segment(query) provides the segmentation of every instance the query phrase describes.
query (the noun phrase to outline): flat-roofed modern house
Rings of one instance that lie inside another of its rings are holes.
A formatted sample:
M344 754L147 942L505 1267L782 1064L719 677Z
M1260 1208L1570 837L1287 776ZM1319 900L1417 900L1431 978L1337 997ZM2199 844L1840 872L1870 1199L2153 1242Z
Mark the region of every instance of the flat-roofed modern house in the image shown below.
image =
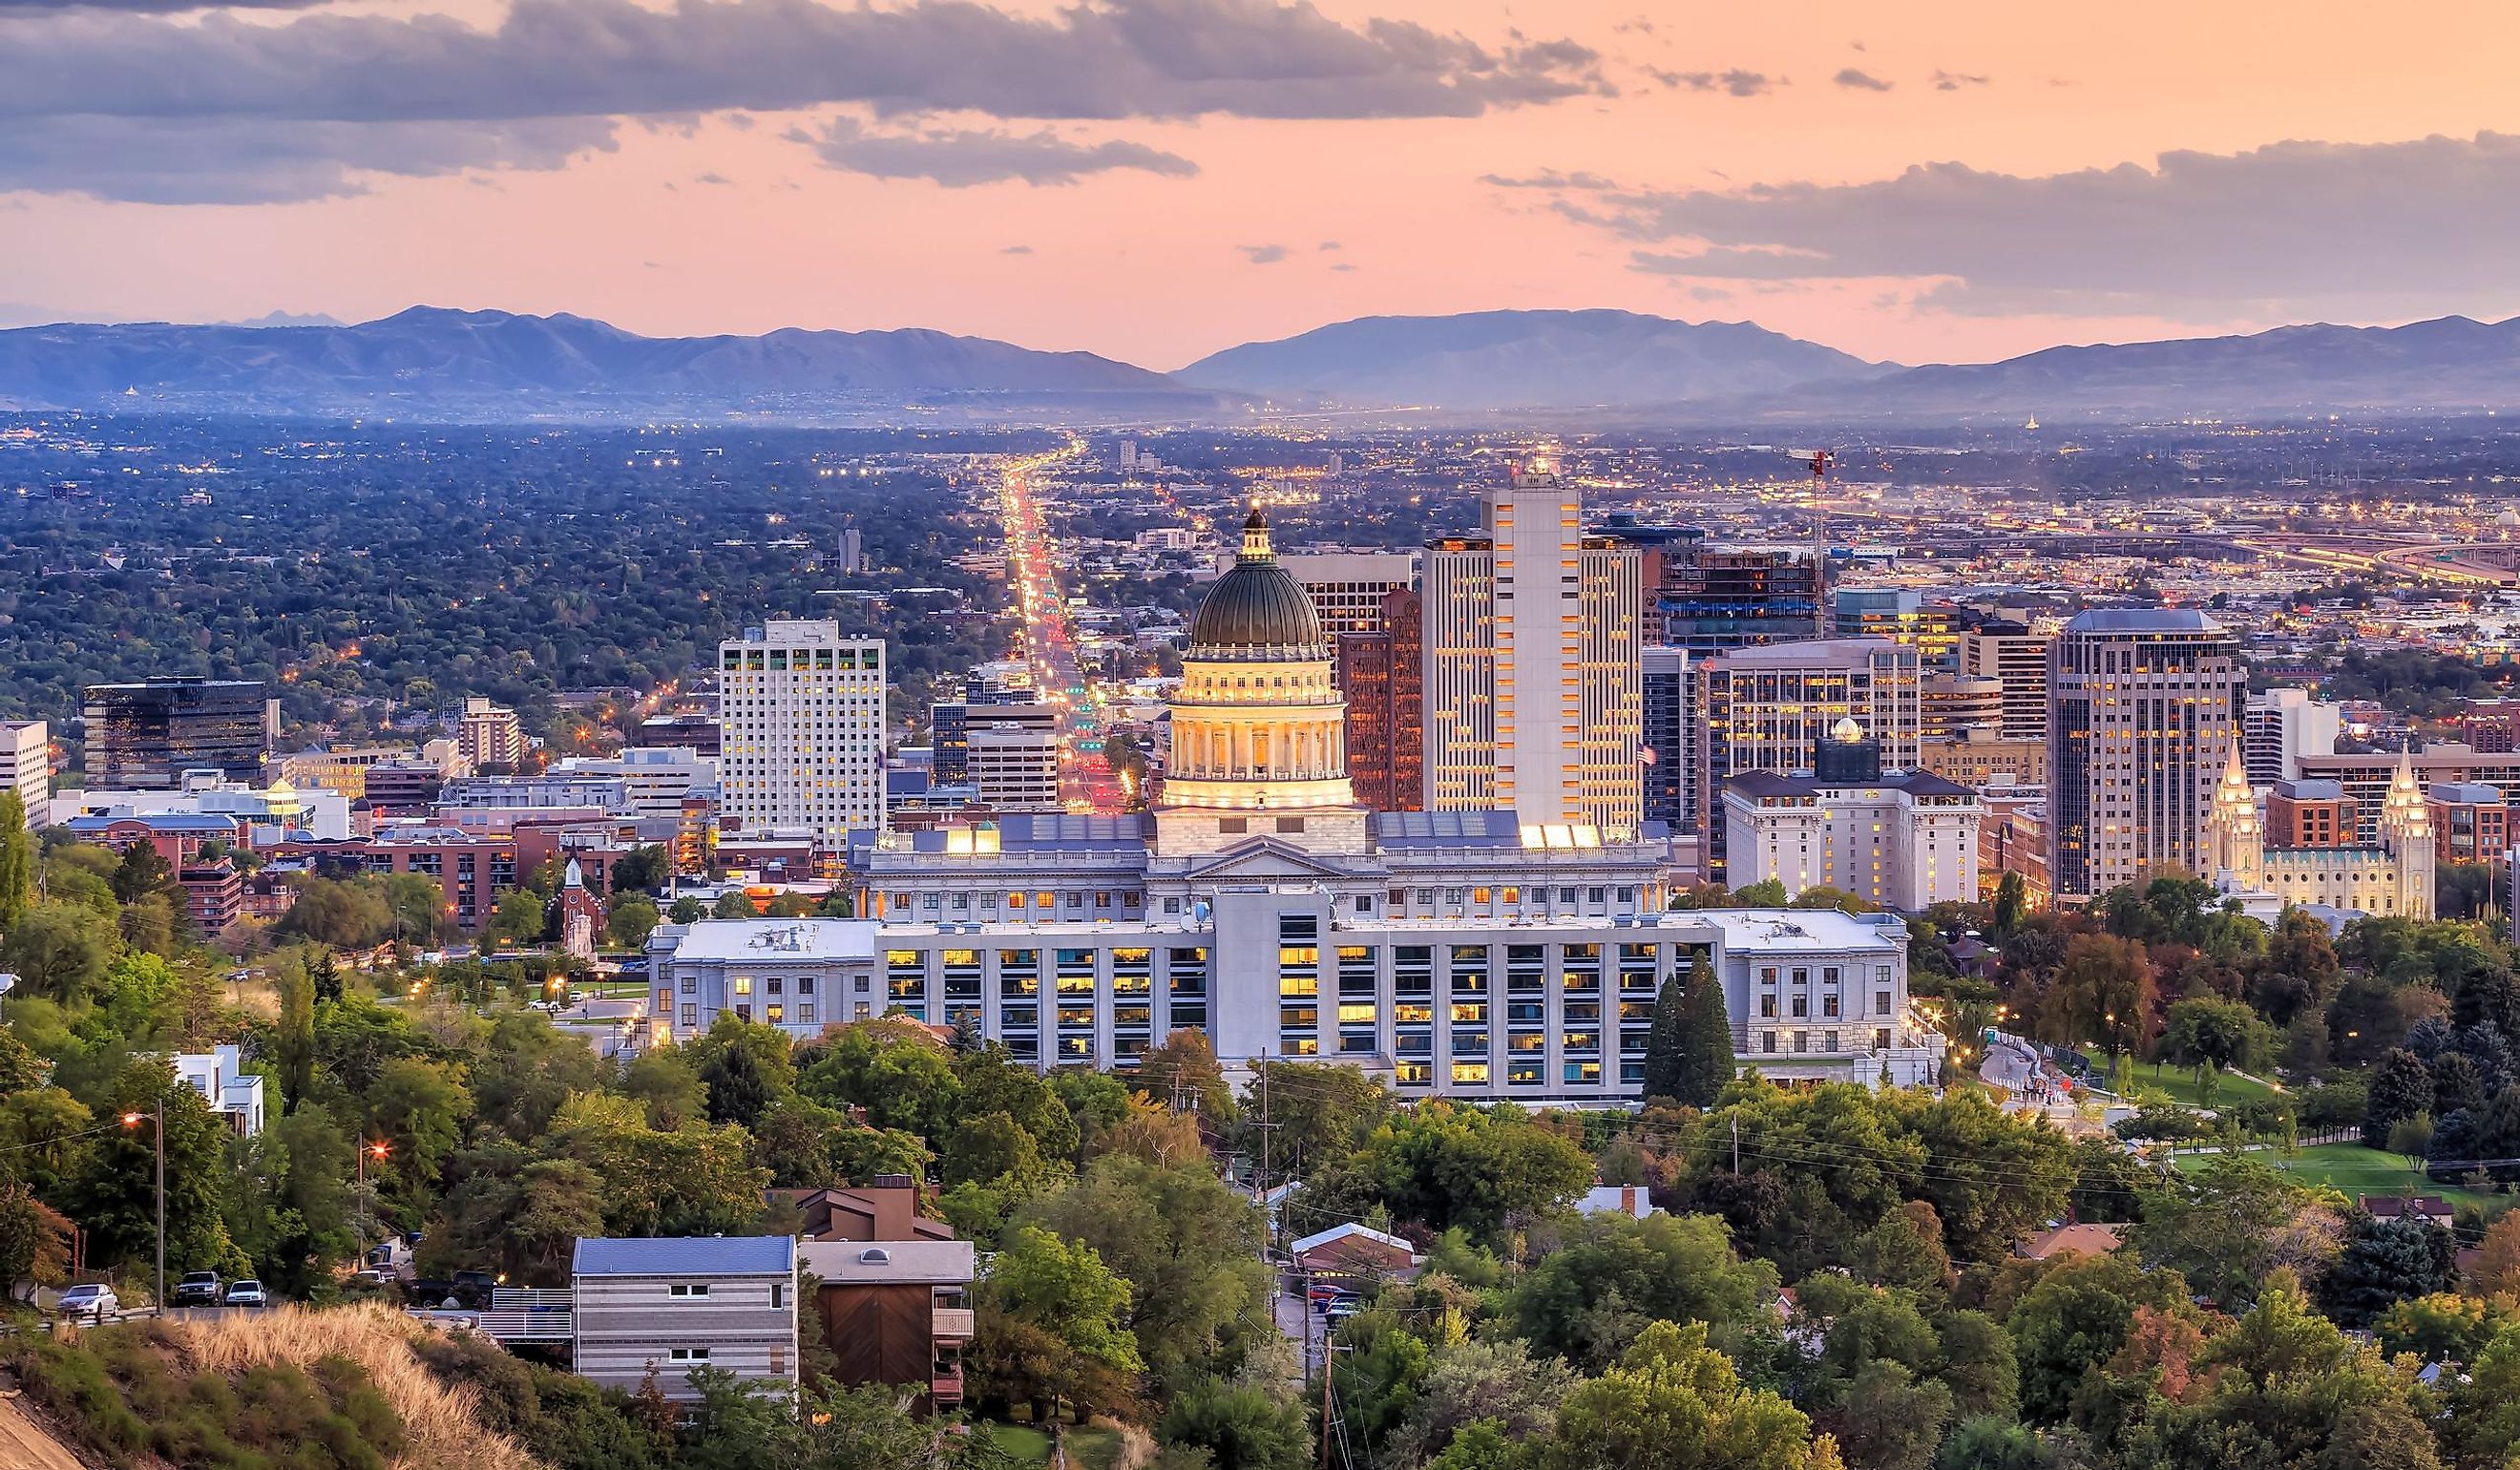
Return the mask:
M796 1242L785 1236L683 1238L579 1238L573 1260L573 1369L600 1386L637 1391L652 1365L661 1391L668 1399L695 1399L689 1375L700 1367L728 1370L743 1381L797 1382Z

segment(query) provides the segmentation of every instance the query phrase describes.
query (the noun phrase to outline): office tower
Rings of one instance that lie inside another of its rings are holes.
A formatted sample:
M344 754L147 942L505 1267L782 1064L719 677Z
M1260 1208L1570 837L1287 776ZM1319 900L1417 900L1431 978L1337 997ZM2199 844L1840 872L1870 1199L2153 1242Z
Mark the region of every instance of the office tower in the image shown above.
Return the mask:
M1006 659L974 665L967 674L965 681L965 702L970 704L1017 704L1033 702L1037 697L1030 664L1020 659Z
M1418 593L1400 586L1382 594L1372 630L1340 634L1336 640L1336 682L1346 703L1346 737L1349 773L1357 803L1371 811L1395 812L1422 810L1424 738L1422 679L1423 657L1422 602Z
M1422 553L1414 550L1394 553L1315 553L1282 555L1278 560L1313 600L1326 633L1333 639L1349 633L1371 632L1380 625L1383 596L1395 589L1411 589L1417 586Z
M2048 658L2054 638L2015 621L1993 620L1959 636L1960 674L1968 677L1997 679L2002 687L2002 734L2006 738L2047 740L2048 720Z
M25 811L25 824L29 830L49 824L51 777L48 724L42 721L0 721L0 789L17 789Z
M1946 741L1973 729L2000 731L2002 720L2003 687L1999 679L1930 672L1923 677L1920 687L1920 735L1926 741Z
M1132 470L1137 468L1138 458L1138 447L1134 440L1118 440L1117 456L1119 467L1124 470Z
M832 569L844 574L855 574L866 570L865 554L862 531L855 527L842 528L836 535L832 558Z
M522 762L526 746L520 723L515 711L485 697L468 697L464 702L458 730L458 749L463 757L476 769L487 767L518 768Z
M1645 822L1664 822L1675 831L1694 830L1694 681L1688 651L1663 645L1642 648L1641 662L1642 747L1640 757L1643 785L1642 816Z
M686 748L702 757L715 757L721 750L720 725L715 718L698 714L679 713L657 715L647 718L630 734L629 744L634 747L652 748Z
M89 787L101 789L161 789L179 786L186 771L214 769L227 779L260 785L277 736L278 706L260 682L179 677L129 684L91 686L86 690L83 713L84 770Z
M2302 757L2333 755L2342 726L2341 705L2315 700L2307 690L2286 688L2264 690L2248 695L2243 711L2243 757L2245 773L2254 786L2300 779Z
M967 733L966 770L979 801L1002 812L1053 812L1061 810L1058 735L1055 726L985 718L975 721ZM976 713L990 717L1005 711L1040 707L1034 706L982 707Z
M768 623L721 644L722 811L745 827L802 828L832 838L854 828L882 828L886 820L882 765L886 715L884 647L880 639L842 636L834 621L785 620Z
M2049 653L2052 877L2058 896L2092 896L2165 867L2201 874L2205 869L2204 827L2219 778L2233 754L2247 684L2235 638L2204 613L2184 608L2084 611L2068 624Z
M1816 639L1822 634L1820 611L1821 565L1808 551L1699 546L1665 550L1655 599L1659 642L1698 654Z
M1425 567L1425 793L1429 811L1508 810L1526 825L1582 824L1624 834L1640 826L1642 794L1637 769L1641 733L1642 555L1636 547L1582 531L1580 500L1547 460L1537 460L1480 498L1484 535L1444 539L1429 546Z
M1715 806L1724 779L1747 771L1790 773L1806 767L1834 727L1851 716L1868 738L1879 741L1884 769L1912 772L1919 765L1920 677L1916 650L1881 639L1824 640L1739 648L1699 661L1694 670L1698 707L1693 793L1698 830L1706 843L1708 876L1724 882L1723 833L1714 824Z
M938 703L931 706L931 778L937 785L967 785L975 780L969 762L969 736L973 731L991 727L1056 732L1058 721L1056 707L1046 704L1001 697L986 700Z
M1917 592L1909 589L1841 587L1831 595L1831 636L1837 638L1881 637L1918 648L1921 667L1930 672L1959 669L1960 612L1949 603L1925 601Z

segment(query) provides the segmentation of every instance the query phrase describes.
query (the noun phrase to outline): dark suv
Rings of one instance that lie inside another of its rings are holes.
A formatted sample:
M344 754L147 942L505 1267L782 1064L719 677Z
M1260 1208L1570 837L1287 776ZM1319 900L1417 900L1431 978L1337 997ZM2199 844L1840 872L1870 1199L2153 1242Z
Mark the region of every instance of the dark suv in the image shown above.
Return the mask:
M224 1287L223 1279L214 1271L186 1272L173 1287L169 1295L169 1304L174 1307L214 1307L219 1305Z
M490 1306L497 1279L491 1272L473 1270L458 1270L454 1275L452 1284L453 1294L464 1307L474 1309L483 1309Z

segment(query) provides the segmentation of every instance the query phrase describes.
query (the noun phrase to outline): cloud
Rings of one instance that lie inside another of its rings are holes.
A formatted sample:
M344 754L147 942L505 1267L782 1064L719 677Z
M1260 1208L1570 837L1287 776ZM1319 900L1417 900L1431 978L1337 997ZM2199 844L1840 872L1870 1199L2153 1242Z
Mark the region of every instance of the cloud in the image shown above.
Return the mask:
M1563 172L1553 169L1545 169L1536 174L1519 177L1491 174L1481 175L1478 181L1498 188L1556 191L1608 191L1617 189L1617 185L1606 177L1587 171Z
M1004 247L999 253L1007 255L1030 255L1036 252L1031 245L1018 244Z
M212 9L266 9L298 10L322 4L327 0L0 0L0 19L16 16L75 9L125 13L163 14Z
M1127 140L1077 143L1048 129L1028 134L965 130L872 131L855 118L839 117L815 130L794 128L786 137L810 146L827 167L882 179L926 179L950 189L1015 181L1037 186L1073 185L1092 173L1136 169L1183 179L1198 174L1197 165L1185 157Z
M147 161L153 151L184 156L210 174L198 193L227 198L225 178L263 179L284 198L355 191L354 173L520 166L518 138L558 125L608 138L618 119L688 128L715 112L748 123L752 113L850 104L893 119L958 112L1029 123L1116 119L1461 117L1613 91L1593 49L1570 40L1512 37L1495 45L1407 20L1333 21L1308 0L1084 0L1029 16L968 0L848 6L792 0L515 0L489 28L418 10L357 13L319 9L273 22L222 12L169 18L175 0L74 7L34 0L0 0L10 42L0 49L0 149L22 159L5 187L129 196L117 178L142 175L157 196L186 192L175 172ZM1132 166L1180 173L1188 161L1130 144L1075 160L1054 136L975 132L869 135L842 156L943 182L994 150L1007 178ZM110 137L116 149L79 158L65 151L80 136ZM238 141L241 154L219 156L211 139ZM285 124L300 124L296 143L278 137Z
M1936 90L1949 92L1959 90L1963 87L1982 87L1991 84L1991 77L1981 74L1958 73L1937 68L1933 74L1933 82Z
M1918 283L1920 306L1955 313L2048 312L2155 315L2205 321L2323 314L2406 315L2514 299L2510 243L2520 236L2520 136L2487 133L2381 144L2277 143L2233 155L2173 151L2155 161L2040 176L1996 173L1949 162L1913 166L1891 179L1849 185L1791 183L1724 191L1630 192L1556 202L1560 212L1641 244L1632 268L1673 277L1762 282L1902 278Z
M1254 245L1241 245L1237 247L1252 265L1266 265L1278 263L1287 258L1290 251L1285 245L1275 244Z
M1838 71L1831 80L1838 86L1843 88L1883 92L1892 90L1894 84L1859 68L1847 67Z
M1343 245L1341 242L1333 240L1327 240L1320 243L1315 248L1321 252L1333 252L1343 250Z
M1666 88L1709 92L1720 91L1736 98L1748 98L1767 94L1782 83L1782 79L1771 77L1767 73L1738 68L1720 71L1698 71L1685 72L1648 68L1649 73Z
M0 190L83 195L109 200L168 204L243 204L294 202L368 193L367 174L440 177L473 168L555 169L581 154L613 149L614 124L604 118L569 118L489 122L353 122L207 119L173 128L146 120L108 116L20 118L0 125Z

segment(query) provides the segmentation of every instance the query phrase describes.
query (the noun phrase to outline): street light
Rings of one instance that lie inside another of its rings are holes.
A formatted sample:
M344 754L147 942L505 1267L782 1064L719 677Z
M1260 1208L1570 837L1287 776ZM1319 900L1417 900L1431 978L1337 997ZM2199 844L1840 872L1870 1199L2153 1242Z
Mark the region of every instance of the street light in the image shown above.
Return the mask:
M367 1159L372 1155L382 1161L389 1153L389 1144L382 1139L374 1142L363 1144L359 1156L358 1189L361 1217L361 1245L365 1249L365 1229L369 1223L365 1178Z
M156 1312L162 1316L165 1309L165 1161L163 1141L163 1098L161 1094L155 1102L151 1113L145 1115L135 1111L123 1113L120 1121L126 1129L135 1128L146 1118L153 1122L156 1175Z

